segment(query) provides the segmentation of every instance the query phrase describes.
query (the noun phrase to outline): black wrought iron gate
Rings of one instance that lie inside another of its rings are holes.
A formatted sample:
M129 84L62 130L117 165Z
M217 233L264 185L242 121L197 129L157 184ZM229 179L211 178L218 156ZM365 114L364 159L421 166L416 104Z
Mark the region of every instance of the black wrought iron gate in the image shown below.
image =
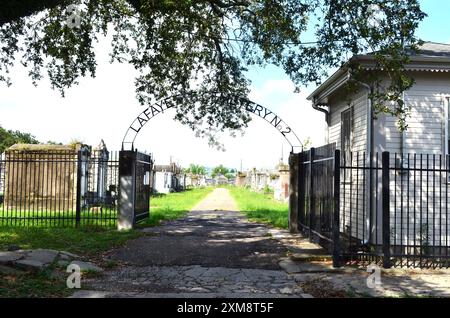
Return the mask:
M149 217L150 205L150 172L152 168L152 163L151 156L147 154L136 152L135 169L135 180L134 213L134 221L138 222L145 219Z
M328 242L331 253L333 239L334 207L335 194L334 190L335 164L335 145L331 144L323 147L315 148L298 154L299 158L298 199L299 213L298 217L299 229L310 237L313 241L327 245Z

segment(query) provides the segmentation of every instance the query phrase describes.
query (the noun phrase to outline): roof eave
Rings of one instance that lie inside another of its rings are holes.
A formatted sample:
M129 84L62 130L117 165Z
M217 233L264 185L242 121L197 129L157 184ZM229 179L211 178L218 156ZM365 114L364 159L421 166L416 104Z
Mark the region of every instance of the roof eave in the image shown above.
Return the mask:
M374 62L374 55L359 55L352 58L340 68L324 82L315 89L306 99L312 101L316 105L323 103L323 100L349 80L348 75L344 81L341 77L347 72L349 63L353 61L366 62ZM431 70L440 70L438 71L446 70L450 71L450 57L444 56L411 56L410 59L411 64L406 65L406 70L414 70L418 63L424 62L431 64L427 67ZM448 67L439 68L433 67L432 63L439 64L449 64ZM365 64L366 67L370 68L371 64ZM420 66L423 68L426 66L422 65Z
M349 80L348 72L347 63L346 63L324 82L311 93L306 99L312 101L316 105L321 103L328 96L339 88Z

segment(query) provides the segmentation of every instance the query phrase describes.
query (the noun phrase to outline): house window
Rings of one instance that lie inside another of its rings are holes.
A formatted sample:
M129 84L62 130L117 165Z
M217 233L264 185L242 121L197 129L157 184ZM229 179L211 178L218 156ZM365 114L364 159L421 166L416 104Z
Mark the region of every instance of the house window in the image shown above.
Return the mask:
M342 155L343 165L348 167L351 163L351 152L352 118L352 107L340 113L341 115L341 151ZM350 180L351 169L345 169L345 173L344 178L345 181Z

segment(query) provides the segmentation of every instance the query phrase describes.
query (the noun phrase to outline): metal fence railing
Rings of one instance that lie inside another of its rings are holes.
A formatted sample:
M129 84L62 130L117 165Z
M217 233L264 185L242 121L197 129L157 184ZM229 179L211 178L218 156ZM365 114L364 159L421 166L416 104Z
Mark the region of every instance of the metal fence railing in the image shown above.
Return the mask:
M118 167L118 152L102 152L79 150L48 151L16 150L8 150L0 156L0 225L31 226L77 226L84 225L115 226L117 218Z
M394 154L386 152L369 155L363 152L356 152L343 156L339 150L333 151L333 144L299 153L299 167L298 214L299 226L306 235L326 248L333 253L335 264L358 262L377 262L387 267L393 266L406 267L450 267L450 191L449 187L450 167L448 157L434 154Z

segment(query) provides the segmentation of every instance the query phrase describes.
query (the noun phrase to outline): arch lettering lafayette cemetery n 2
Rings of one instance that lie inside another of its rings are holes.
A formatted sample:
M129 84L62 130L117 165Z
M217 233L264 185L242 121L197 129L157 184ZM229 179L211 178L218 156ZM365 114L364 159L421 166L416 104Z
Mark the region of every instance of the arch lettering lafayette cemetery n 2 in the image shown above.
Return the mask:
M277 115L267 108L245 98L239 97L234 97L234 99L238 98L241 105L248 112L262 118L272 126L276 128L290 145L293 153L295 148L304 148L298 137L292 129ZM134 143L138 134L146 123L151 119L158 115L163 113L167 110L175 107L173 103L168 103L167 101L177 100L182 101L182 99L175 96L162 100L151 105L138 115L127 130L122 142L122 150L134 150Z
M153 158L149 155L137 152L134 147L134 143L138 134L149 120L171 108L175 108L177 104L183 103L183 97L179 96L172 96L151 105L139 114L128 128L122 142L122 151L120 151L119 166L119 206L118 229L130 229L140 219L148 217L150 208L149 204L150 194L150 188L149 183L144 180L149 180L148 176L153 164ZM248 112L264 119L280 133L290 145L292 150L290 155L293 155L295 148L303 150L303 146L297 135L293 131L280 117L268 109L245 98L234 96L230 96L223 102L228 103L235 103L242 107Z

